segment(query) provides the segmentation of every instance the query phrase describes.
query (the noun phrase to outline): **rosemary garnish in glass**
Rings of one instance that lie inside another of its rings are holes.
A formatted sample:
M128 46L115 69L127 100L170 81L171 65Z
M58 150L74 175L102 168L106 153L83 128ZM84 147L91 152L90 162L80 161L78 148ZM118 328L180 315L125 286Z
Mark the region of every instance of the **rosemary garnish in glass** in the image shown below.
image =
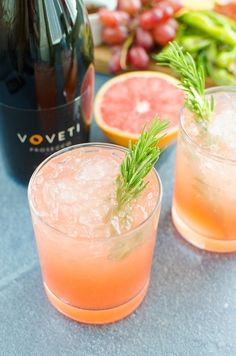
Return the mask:
M135 145L130 142L129 147L121 164L120 168L120 172L116 180L116 191L117 209L119 211L129 204L133 200L139 196L141 192L145 189L148 183L144 181L144 179L154 166L158 160L161 152L158 143L163 134L159 135L168 127L168 121L160 120L156 117L153 121L149 130L143 129L139 139Z
M204 69L202 65L197 66L197 65L190 53L184 52L180 46L175 42L170 43L168 48L158 55L154 57L160 64L169 66L180 78L180 85L186 94L185 99L185 106L194 114L195 120L202 123L206 123L211 117L214 109L214 101L213 96L206 97L205 92L205 74Z

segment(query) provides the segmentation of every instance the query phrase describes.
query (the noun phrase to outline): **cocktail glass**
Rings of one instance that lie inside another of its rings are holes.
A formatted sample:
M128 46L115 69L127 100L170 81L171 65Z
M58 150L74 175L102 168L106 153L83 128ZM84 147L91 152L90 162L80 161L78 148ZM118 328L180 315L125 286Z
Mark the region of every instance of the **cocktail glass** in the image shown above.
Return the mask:
M181 116L177 150L175 185L172 212L173 222L180 234L187 240L194 245L202 249L218 252L229 252L236 251L236 87L220 87L207 90L207 95L213 95L215 103L214 115L206 125L197 124L187 109L183 109Z
M61 150L47 159L36 169L29 183L28 194L34 229L42 272L44 286L48 297L52 304L62 313L75 320L87 323L101 324L115 321L123 318L135 310L145 297L148 288L152 260L158 225L162 194L161 182L157 172L153 169L147 178L149 182L148 186L138 199L129 207L118 213L115 209L115 182L125 150L121 147L109 144L92 143L77 145Z

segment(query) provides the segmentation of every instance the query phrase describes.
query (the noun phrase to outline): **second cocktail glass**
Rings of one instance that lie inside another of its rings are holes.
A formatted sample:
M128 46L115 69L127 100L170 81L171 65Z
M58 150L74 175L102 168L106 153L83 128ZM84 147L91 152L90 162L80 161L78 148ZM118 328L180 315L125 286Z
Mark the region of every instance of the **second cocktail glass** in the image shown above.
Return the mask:
M177 147L177 158L174 195L172 213L174 223L177 229L184 238L194 245L200 248L211 251L220 252L229 252L236 251L236 113L236 87L219 87L207 90L207 95L213 95L215 103L214 113L211 119L205 126L195 121L192 114L185 109L182 112L178 142Z

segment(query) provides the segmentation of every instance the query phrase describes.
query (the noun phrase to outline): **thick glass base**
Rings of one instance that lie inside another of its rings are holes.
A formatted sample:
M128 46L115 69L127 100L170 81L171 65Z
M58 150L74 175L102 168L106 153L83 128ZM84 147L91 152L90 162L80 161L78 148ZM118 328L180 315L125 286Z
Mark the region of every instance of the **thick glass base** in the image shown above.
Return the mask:
M189 242L193 245L201 249L213 252L223 253L230 252L235 252L236 250L236 240L222 240L212 239L198 233L190 228L181 218L178 214L178 212L174 205L172 207L172 219L174 224L176 228L183 238Z
M53 306L60 312L68 317L72 319L83 323L92 324L102 324L111 323L122 319L130 314L140 305L144 298L148 290L149 280L148 280L144 287L136 296L126 303L118 306L114 308L102 310L93 310L81 309L68 304L64 302L53 294L44 282L45 291L48 297Z

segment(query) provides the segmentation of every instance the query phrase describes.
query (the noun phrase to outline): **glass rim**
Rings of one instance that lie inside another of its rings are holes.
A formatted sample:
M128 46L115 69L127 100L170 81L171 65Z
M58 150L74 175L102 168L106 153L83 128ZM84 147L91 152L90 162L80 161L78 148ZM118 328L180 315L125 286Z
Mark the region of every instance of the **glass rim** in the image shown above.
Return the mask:
M180 127L184 135L188 142L195 146L197 150L203 153L207 156L216 161L233 165L236 165L236 159L233 159L225 158L216 154L210 152L208 151L210 150L205 147L201 147L191 136L188 132L186 128L185 129L184 120L185 117L184 112L188 109L184 106L181 110L180 115ZM235 92L236 94L236 86L218 86L216 87L212 87L205 90L205 93L208 95L220 92Z
M84 147L103 147L109 149L113 149L118 150L122 152L126 152L127 148L114 144L109 143L97 142L88 142L90 143L85 143L73 145L62 149L54 153L41 162L39 166L35 170L32 175L29 182L27 192L30 209L32 214L34 214L42 223L58 233L61 234L65 237L80 242L85 240L80 238L75 238L64 232L50 225L48 222L44 221L43 217L39 214L31 198L32 186L37 175L44 166L55 157L67 152ZM101 240L101 238L96 237L90 240L93 241L99 241L103 242L106 241L110 241L123 238L128 238L130 234L134 233L142 228L153 216L160 206L162 201L163 192L163 188L162 184L161 179L155 167L150 171L154 173L159 189L157 200L152 210L144 220L136 226L125 233L117 234L108 238Z

